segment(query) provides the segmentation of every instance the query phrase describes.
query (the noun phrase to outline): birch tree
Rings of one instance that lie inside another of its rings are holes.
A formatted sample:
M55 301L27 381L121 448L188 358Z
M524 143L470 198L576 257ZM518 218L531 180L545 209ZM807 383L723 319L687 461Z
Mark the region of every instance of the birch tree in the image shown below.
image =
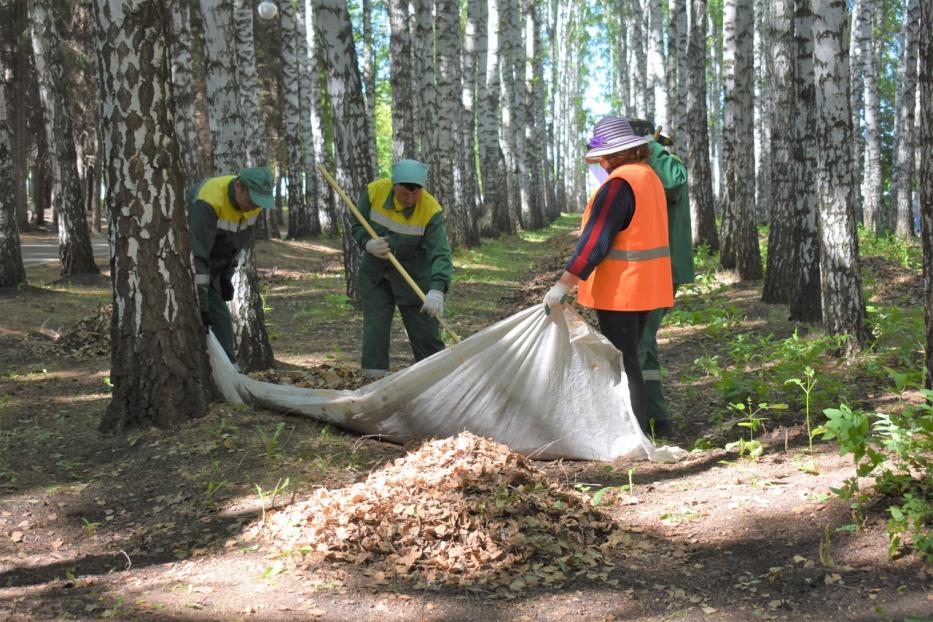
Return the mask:
M435 65L434 0L412 0L415 21L414 26L413 48L415 73L417 80L417 97L415 101L415 134L418 139L419 145L417 158L428 165L429 183L433 188L438 170L437 99L437 91Z
M669 104L670 111L669 128L676 147L682 149L686 144L685 132L687 115L687 51L688 21L687 0L671 0L669 7L669 28L668 51L669 93L674 93L674 101Z
M755 158L755 203L756 207L754 215L756 222L766 222L770 213L772 170L770 137L772 129L769 103L771 99L768 66L768 46L770 35L768 28L768 7L770 3L763 0L755 0L754 51L754 93L753 97Z
M706 14L707 0L690 0L691 16L687 52L687 117L686 121L688 157L688 188L693 208L691 215L694 244L705 244L711 252L719 250L719 240L716 226L710 158L706 79Z
M865 8L866 0L854 0L852 7L850 42L850 104L852 108L852 125L855 138L852 145L852 165L855 179L861 183L863 179L863 157L861 121L862 109L864 101L864 91L863 70L864 58L863 53L868 46L865 41L870 41L871 20ZM856 195L856 213L861 221L863 212L863 199L861 189Z
M913 236L913 214L912 209L914 161L914 112L917 77L917 59L920 23L920 13L919 0L907 0L903 25L902 53L898 73L897 134L895 143L896 148L893 175L892 192L896 221L895 232L898 237L908 238Z
M298 51L298 38L296 9L292 2L283 2L280 11L280 23L282 58L282 73L281 86L284 103L282 114L284 123L287 159L288 238L295 240L310 237L310 223L302 185L302 177L306 168L302 148L302 114L300 98L300 70Z
M514 213L513 220L521 227L530 226L530 194L528 171L528 159L524 132L525 122L525 84L520 4L520 0L500 0L501 13L500 44L502 51L502 76L501 80L503 109L502 130L504 137L503 143L508 169L509 203Z
M922 28L920 32L918 86L920 100L917 108L920 128L919 140L921 157L918 180L918 191L922 223L921 232L923 251L923 276L925 296L925 365L926 371L925 386L933 389L933 35L930 28ZM920 0L920 23L931 23L933 19L933 0Z
M645 17L640 0L628 0L628 6L625 12L627 19L626 29L632 34L629 38L630 50L630 63L634 64L632 75L632 97L634 101L634 114L640 118L646 118L649 114L648 62L646 48Z
M191 14L192 6L190 0L179 0L176 8L172 13L172 38L170 42L172 58L172 81L175 106L176 139L178 144L185 187L192 187L201 177L200 166L198 158L196 129L194 124L195 116L195 94L192 73L193 63L191 45Z
M463 114L461 98L462 86L459 6L457 0L437 0L436 7L437 125L438 152L437 157L438 166L436 174L437 185L434 193L444 207L448 233L453 245L466 245L470 237L468 221L472 217L465 198L465 163L463 159L461 127L463 122Z
M413 59L409 20L409 3L405 1L388 2L390 34L390 79L393 103L392 109L393 157L395 161L414 158L417 153L414 129L413 107L411 104L415 96L413 84L412 65Z
M754 196L755 180L753 150L748 143L754 134L752 97L753 83L753 6L751 0L727 0L724 4L724 49L725 109L723 143L723 163L725 167L725 176L721 241L721 264L726 268L734 267L742 280L760 279L763 275L757 233Z
M26 275L21 255L21 248L16 213L16 203L14 199L14 181L11 145L5 93L5 81L0 78L0 288L11 287L26 282ZM0 60L0 77L5 73L2 60Z
M375 138L369 134L365 102L362 95L361 81L349 13L344 0L321 0L317 6L316 33L321 44L322 60L325 68L333 118L336 179L352 199L358 196L375 177L374 151ZM351 224L347 210L342 210L343 220L343 246L347 296L356 299L356 278L359 268L360 252L350 234Z
M499 0L490 0L479 3L481 7L486 7L486 49L485 72L477 96L478 111L477 118L477 136L480 159L481 175L484 204L489 211L491 226L497 232L508 234L514 233L508 207L508 193L505 157L499 140L500 66L499 23ZM478 47L477 54L482 53Z
M663 12L661 0L647 0L648 36L647 54L648 66L648 87L652 93L653 107L649 112L655 123L665 128L670 128L668 104L667 79L665 67L664 50Z
M321 131L320 109L320 87L316 59L309 50L310 39L307 30L307 15L308 7L306 2L298 2L296 6L296 30L300 115L301 156L304 176L303 200L309 235L313 237L320 236L322 232L319 197L321 193L319 186L327 183L320 179L315 163L323 162L323 145L317 146L317 133Z
M543 52L541 42L539 23L540 18L536 0L525 0L525 24L524 41L525 45L523 83L525 89L524 98L524 128L525 156L528 180L528 214L527 227L531 229L541 228L546 224L545 215L545 194L541 191L544 187L542 162L544 151L542 107L544 103L543 82L535 78L543 72Z
M212 386L193 279L178 148L174 141L175 121L172 116L171 55L165 44L171 39L173 3L168 0L94 0L94 8L103 105L102 123L107 192L106 200L111 222L113 304L111 372L113 396L100 425L101 430L119 433L136 426L153 424L171 428L206 413Z
M880 37L877 33L879 20L882 13L877 0L864 0L864 6L869 24L865 34L860 42L861 48L864 91L865 141L865 154L863 167L864 175L862 183L863 209L863 221L866 228L873 232L880 232L883 224L882 203L883 182L881 164L881 117L878 84L878 75L880 60Z
M787 303L793 282L797 277L795 270L795 231L794 210L795 200L794 187L796 171L794 165L796 84L795 80L794 11L794 0L772 0L769 5L768 23L769 41L770 117L773 123L770 143L772 174L767 264L762 291L762 301L766 303Z
M822 319L820 263L821 259L817 196L815 189L818 147L815 142L816 128L816 88L814 75L813 38L813 19L810 0L796 0L794 10L794 43L796 54L796 111L794 127L795 135L793 158L793 168L795 181L793 214L795 249L792 256L796 264L791 269L796 278L791 281L789 308L791 321L817 322Z
M321 68L319 40L315 30L316 16L316 4L314 0L304 0L305 4L304 20L305 19L307 57L304 66L303 79L307 80L307 88L302 91L308 93L303 104L308 106L308 121L310 126L314 164L328 164L328 156L325 144L324 125L322 112L327 94L323 91L321 83ZM318 177L317 170L307 173L316 179L313 188L315 193L314 200L310 200L311 205L316 205L326 219L327 232L329 236L337 236L339 217L337 213L336 198L330 186Z
M849 147L852 139L851 116L849 109L848 86L849 74L846 33L846 0L813 0L813 15L814 64L817 100L816 138L818 147L817 188L820 220L822 308L824 329L831 336L849 335L844 351L851 353L861 350L868 343L868 333L865 326L865 304L862 296L851 170L848 165Z
M75 144L71 120L69 91L63 75L60 41L53 13L54 3L50 0L37 0L29 4L33 47L42 109L45 122L45 134L50 154L53 205L56 211L62 277L83 274L100 274L94 259L89 229L84 211L83 198L77 167Z
M14 2L12 9L12 79L9 84L8 95L11 105L11 116L8 120L10 130L11 152L13 171L13 196L16 212L16 221L21 231L29 227L27 199L28 195L27 178L28 167L27 154L29 141L27 127L27 102L30 96L27 87L27 76L32 56L31 43L31 31L25 2Z

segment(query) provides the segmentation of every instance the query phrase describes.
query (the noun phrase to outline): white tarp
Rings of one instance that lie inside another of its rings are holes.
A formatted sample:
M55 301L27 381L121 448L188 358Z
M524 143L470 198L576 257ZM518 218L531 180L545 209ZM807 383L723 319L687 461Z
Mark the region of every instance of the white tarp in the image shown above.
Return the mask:
M227 401L254 404L285 413L305 415L360 434L377 435L391 441L455 436L463 430L501 442L518 452L537 459L561 458L590 460L643 459L672 462L686 453L677 447L655 447L640 429L631 408L620 352L567 305L545 315L541 304L521 311L440 352L409 367L356 390L310 389L258 381L236 371L212 334L208 343L215 382Z

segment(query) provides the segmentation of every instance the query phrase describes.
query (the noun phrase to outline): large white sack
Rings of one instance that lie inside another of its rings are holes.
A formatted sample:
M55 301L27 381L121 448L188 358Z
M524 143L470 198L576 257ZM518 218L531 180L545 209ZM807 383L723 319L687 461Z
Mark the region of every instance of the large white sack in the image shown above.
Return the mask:
M449 437L465 430L504 443L513 450L537 459L613 460L622 458L676 461L686 453L677 447L657 447L641 432L631 408L620 352L569 307L555 308L546 316L541 305L523 310L426 359L357 390L312 389L261 382L236 371L211 333L209 350L215 383L228 401L249 403L290 414L306 415L345 429L398 442L418 438Z

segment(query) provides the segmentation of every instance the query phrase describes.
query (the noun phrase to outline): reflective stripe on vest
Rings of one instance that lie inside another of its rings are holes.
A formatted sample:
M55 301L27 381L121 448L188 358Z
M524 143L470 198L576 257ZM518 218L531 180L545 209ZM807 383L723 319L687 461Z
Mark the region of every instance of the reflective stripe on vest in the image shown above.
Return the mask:
M402 207L395 199L393 194L392 209L386 209L385 205L392 193L393 185L390 179L381 179L368 184L368 192L370 203L370 220L393 232L405 235L418 236L423 236L427 225L436 213L443 211L436 198L426 190L422 188L419 199L410 216L406 218Z
M619 232L613 237L610 250L585 281L580 282L577 299L581 305L595 309L615 311L645 311L673 306L673 291L668 234L667 209L663 186L655 173L646 163L623 165L614 170L603 184L614 178L622 178L630 185L635 199L635 210L631 221L626 229ZM582 226L585 230L598 189L590 198L584 213Z

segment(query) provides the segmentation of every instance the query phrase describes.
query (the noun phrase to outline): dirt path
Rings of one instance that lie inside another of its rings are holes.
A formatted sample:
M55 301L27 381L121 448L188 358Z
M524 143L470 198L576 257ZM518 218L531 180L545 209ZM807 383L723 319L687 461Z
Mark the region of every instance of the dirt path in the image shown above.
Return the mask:
M697 451L678 464L553 462L533 464L564 492L590 496L605 487L598 508L620 528L614 545L605 549L606 570L576 577L549 589L527 585L506 593L462 588L416 589L409 583L378 580L362 566L315 559L298 569L294 558L275 555L281 548L259 521L323 488L335 491L361 481L411 450L345 434L308 420L219 403L206 418L172 434L150 429L121 440L98 435L94 430L108 399L107 319L96 308L109 297L106 290L59 285L27 288L1 299L0 332L0 619L273 620L872 620L933 616L930 569L911 557L887 559L884 506L870 507L864 531L835 531L851 521L845 506L825 493L848 476L852 465L827 445L817 445L811 468L803 469L802 413L788 413L761 434L767 448L761 460L751 461L720 449L742 430L718 422L723 400L693 362L724 346L712 332L672 325L663 330L662 355L668 367L669 398L680 425L673 441L688 448L700 437L716 448ZM266 285L279 368L274 375L297 381L354 383L360 319L340 301L339 255L335 243L264 243L259 261ZM490 299L489 310L451 313L454 329L463 336L538 300L555 276L573 240L568 236L543 244L526 281L494 289L475 282L457 284L455 297ZM772 309L756 303L755 287L732 283L723 299L738 310L736 330L789 336L794 330ZM394 368L411 362L400 328L393 333ZM32 269L31 281L41 284L46 275ZM865 387L864 400L885 398Z

